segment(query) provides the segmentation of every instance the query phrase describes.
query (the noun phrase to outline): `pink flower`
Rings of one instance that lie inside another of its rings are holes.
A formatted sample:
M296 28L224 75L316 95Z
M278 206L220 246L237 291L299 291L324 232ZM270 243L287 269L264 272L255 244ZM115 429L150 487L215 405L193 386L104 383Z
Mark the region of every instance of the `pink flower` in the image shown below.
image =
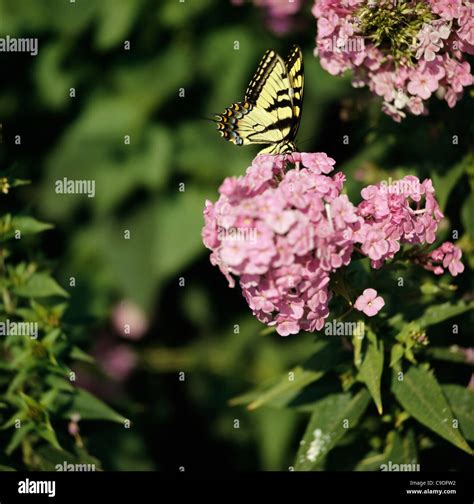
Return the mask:
M453 20L453 18L458 18L461 14L462 10L462 0L431 0L432 8L434 12L438 14L446 20L449 21Z
M464 354L465 360L466 362L470 364L474 364L474 347L469 347L467 348L460 348L459 350Z
M424 110L424 107L423 102L420 98L416 97L412 97L407 104L407 107L409 111L410 112L414 115L419 115L423 114Z
M70 418L70 422L68 424L68 432L71 436L75 436L80 433L78 432L80 431L79 422L81 419L81 415L78 413L73 413Z
M433 61L436 57L436 53L440 51L444 46L444 42L449 36L451 32L450 25L441 20L440 21L429 23L425 23L418 35L418 48L416 54L416 59L424 58L425 61Z
M383 97L385 101L389 102L393 100L394 96L395 90L394 76L392 72L379 72L373 76L372 83L374 92L379 96Z
M224 241L223 239L220 251L220 259L224 262L230 266L237 266L241 264L244 260L246 256L246 248L244 243L240 241Z
M125 381L137 365L137 356L130 346L122 343L118 344L107 335L102 335L96 343L92 352L102 370L111 378L119 382Z
M349 200L347 195L342 195L333 200L331 204L331 215L335 225L336 229L342 229L346 228L346 223L354 223L358 221L358 217L355 212L355 208Z
M462 253L460 249L449 242L445 242L442 247L444 246L444 251L445 255L443 261L443 267L448 269L452 276L456 276L464 271L464 266L461 261Z
M111 377L119 381L125 380L135 367L137 363L137 357L131 348L126 345L117 345L107 350L103 356L101 364L105 372Z
M257 160L253 166L248 168L249 171L251 168L251 185L252 190L257 190L264 184L272 179L273 175L273 170L274 164L271 155L261 155Z
M377 229L365 228L366 232L362 239L363 242L362 247L362 251L370 258L374 260L379 260L388 252L389 248L389 244L385 238L385 232L381 229Z
M411 76L411 80L408 84L407 89L410 94L417 96L425 100L429 98L433 92L437 89L439 85L438 80L431 76L427 74L423 73L416 73Z
M288 232L288 231L296 221L297 219L294 212L291 210L286 210L280 213L270 213L265 219L266 224L277 234L284 234Z
M462 252L460 248L449 242L444 242L441 246L429 253L420 253L414 257L414 261L425 269L432 272L436 275L442 275L447 268L452 276L456 276L464 271L464 266L461 260L462 256Z
M278 323L278 324L276 328L277 331L280 336L287 336L291 334L297 334L300 330L298 322L296 320L288 319L281 319Z
M115 329L124 339L137 340L141 339L144 334L148 329L149 324L146 315L141 308L134 303L126 300L118 304L114 309L112 316L112 321Z
M382 308L386 304L381 296L377 296L377 291L371 288L364 290L361 296L358 297L354 305L357 310L364 312L367 316L371 317L376 315Z
M329 157L324 153L301 153L301 163L305 166L311 171L316 174L326 174L331 172L335 164L335 160Z

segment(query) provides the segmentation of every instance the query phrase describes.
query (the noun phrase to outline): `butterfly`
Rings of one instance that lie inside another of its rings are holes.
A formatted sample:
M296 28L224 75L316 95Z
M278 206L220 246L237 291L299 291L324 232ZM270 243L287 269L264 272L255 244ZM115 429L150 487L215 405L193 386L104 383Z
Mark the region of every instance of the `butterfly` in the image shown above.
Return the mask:
M295 44L285 62L274 50L267 50L260 62L256 72L246 91L244 101L235 103L228 107L223 114L217 115L217 127L222 137L236 145L261 144L269 145L259 152L276 154L293 152L297 149L294 142L301 118L304 78L303 59L301 49Z

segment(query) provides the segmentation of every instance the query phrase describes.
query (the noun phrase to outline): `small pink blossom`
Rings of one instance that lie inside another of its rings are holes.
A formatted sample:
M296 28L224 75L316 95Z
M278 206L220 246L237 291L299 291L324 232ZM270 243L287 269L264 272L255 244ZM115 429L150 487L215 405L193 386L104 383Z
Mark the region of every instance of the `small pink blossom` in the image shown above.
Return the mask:
M382 308L386 304L381 296L377 296L377 291L371 288L364 290L361 296L358 297L354 305L357 310L364 312L367 316L371 317L376 315Z
M287 336L291 334L297 334L300 330L299 326L298 321L290 319L280 319L276 327L277 332L281 336Z
M462 255L461 249L450 242L445 242L440 246L428 254L421 254L415 260L426 269L437 275L440 275L444 273L446 269L449 271L452 276L456 276L464 271L464 265L461 261Z
M356 215L355 208L349 200L347 195L342 195L333 200L331 204L331 215L335 225L336 229L342 229L346 228L346 223L354 223L358 221L358 216Z
M124 381L132 372L136 366L137 362L137 357L131 346L124 344L116 344L105 336L99 340L94 348L93 353L99 365L107 376L119 382Z
M443 18L448 21L450 21L460 16L462 11L462 0L431 0L432 10Z
M326 174L331 172L335 164L335 160L331 158L325 153L301 153L301 163L305 166L311 171L316 174Z
M68 433L72 436L77 436L79 433L80 429L79 424L80 419L81 421L81 415L78 413L73 413L70 417L70 421L68 424Z
M370 258L374 260L379 260L388 252L389 248L389 244L385 238L385 234L382 229L371 229L369 228L363 237L362 251Z
M439 84L437 79L425 73L416 73L413 74L409 83L408 84L407 89L410 94L418 96L426 101L437 88L438 88Z
M116 330L124 339L137 340L141 339L148 329L149 323L145 313L141 308L131 301L124 300L115 307L112 316L112 321Z

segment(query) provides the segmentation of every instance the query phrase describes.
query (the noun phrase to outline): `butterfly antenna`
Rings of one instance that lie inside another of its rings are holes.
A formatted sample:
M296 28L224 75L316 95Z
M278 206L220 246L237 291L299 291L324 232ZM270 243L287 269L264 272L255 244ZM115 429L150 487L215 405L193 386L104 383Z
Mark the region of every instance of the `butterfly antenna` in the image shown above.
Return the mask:
M298 141L298 146L300 146L308 143L309 142L314 140L315 138L316 140L316 136L312 136L314 137L309 137L301 141Z

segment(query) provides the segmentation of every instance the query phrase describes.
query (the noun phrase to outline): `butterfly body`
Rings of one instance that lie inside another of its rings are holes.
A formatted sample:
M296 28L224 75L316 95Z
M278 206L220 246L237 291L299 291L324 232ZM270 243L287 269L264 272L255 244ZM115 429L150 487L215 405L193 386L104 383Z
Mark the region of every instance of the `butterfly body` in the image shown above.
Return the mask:
M220 133L223 138L237 145L261 144L268 145L261 153L284 153L296 151L294 141L300 122L302 106L304 76L302 55L299 47L294 46L285 62L274 50L268 50L263 57L254 76L247 89L244 101L235 103L226 109L223 114L218 115L217 126Z

